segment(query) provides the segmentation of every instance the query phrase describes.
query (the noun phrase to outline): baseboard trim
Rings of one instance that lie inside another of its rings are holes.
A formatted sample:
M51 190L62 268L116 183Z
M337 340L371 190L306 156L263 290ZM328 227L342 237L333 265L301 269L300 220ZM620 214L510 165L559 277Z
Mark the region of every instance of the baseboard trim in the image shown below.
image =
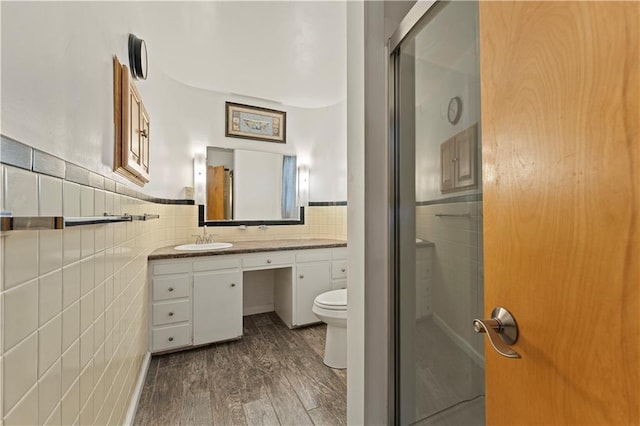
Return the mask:
M243 308L243 316L245 316L263 313L275 311L273 302L270 304L260 305L256 306L246 307Z
M484 369L484 357L480 354L464 339L457 333L443 320L435 313L432 316L434 322L446 335L450 337L453 342L462 350L477 364Z
M128 426L133 426L134 422L135 416L142 392L147 372L150 364L151 355L150 351L145 353L140 369L136 386L132 395L127 414L125 419L124 424Z

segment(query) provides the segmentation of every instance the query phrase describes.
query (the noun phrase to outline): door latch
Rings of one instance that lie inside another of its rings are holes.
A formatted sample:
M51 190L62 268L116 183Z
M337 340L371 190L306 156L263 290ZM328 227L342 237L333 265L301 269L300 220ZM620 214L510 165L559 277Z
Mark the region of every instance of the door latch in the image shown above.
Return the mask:
M491 314L492 319L473 319L473 327L476 333L486 333L492 346L499 354L508 358L522 358L519 354L509 347L517 341L518 335L518 329L516 321L510 312L506 309L502 307L496 307Z

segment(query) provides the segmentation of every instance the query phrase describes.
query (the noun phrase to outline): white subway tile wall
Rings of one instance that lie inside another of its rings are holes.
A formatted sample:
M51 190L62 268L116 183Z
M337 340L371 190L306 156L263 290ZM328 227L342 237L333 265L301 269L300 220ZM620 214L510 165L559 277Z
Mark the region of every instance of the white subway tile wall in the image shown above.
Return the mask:
M38 176L28 171L12 167L5 167L4 176L4 183L5 201L4 210L13 213L14 216L38 216Z
M190 242L203 230L197 226L197 206L156 204L0 164L0 208L16 216L63 215L70 217L110 214L160 214L159 220L84 226L48 231L9 231L0 235L0 332L0 424L121 424L125 419L147 346L147 255L157 248ZM346 206L307 207L305 225L271 226L263 230L253 227L243 230L238 227L209 227L217 240L230 241L317 238L346 239Z
M39 208L39 216L58 216L62 215L63 207L63 202L62 195L63 187L61 179L43 175L39 175L39 203L38 201Z

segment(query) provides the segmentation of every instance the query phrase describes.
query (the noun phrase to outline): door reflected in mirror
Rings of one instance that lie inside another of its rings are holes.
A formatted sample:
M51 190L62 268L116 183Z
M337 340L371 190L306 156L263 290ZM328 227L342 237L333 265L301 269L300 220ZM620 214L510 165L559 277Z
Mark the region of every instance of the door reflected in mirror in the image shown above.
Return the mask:
M206 200L205 215L206 221L298 220L299 205L297 198L297 157L274 153L213 147L207 147Z

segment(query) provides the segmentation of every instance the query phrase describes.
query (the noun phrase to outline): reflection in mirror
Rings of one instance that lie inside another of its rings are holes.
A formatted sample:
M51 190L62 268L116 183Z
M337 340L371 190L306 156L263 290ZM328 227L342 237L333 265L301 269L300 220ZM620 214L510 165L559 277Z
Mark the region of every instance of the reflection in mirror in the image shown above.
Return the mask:
M206 214L207 220L231 220L233 217L232 209L233 203L233 181L234 155L233 150L229 149L215 148L208 148L207 153L206 194Z
M226 149L208 146L207 151L206 196L206 221L214 221L283 220L298 220L297 181L297 166L296 157L279 154L255 151Z

